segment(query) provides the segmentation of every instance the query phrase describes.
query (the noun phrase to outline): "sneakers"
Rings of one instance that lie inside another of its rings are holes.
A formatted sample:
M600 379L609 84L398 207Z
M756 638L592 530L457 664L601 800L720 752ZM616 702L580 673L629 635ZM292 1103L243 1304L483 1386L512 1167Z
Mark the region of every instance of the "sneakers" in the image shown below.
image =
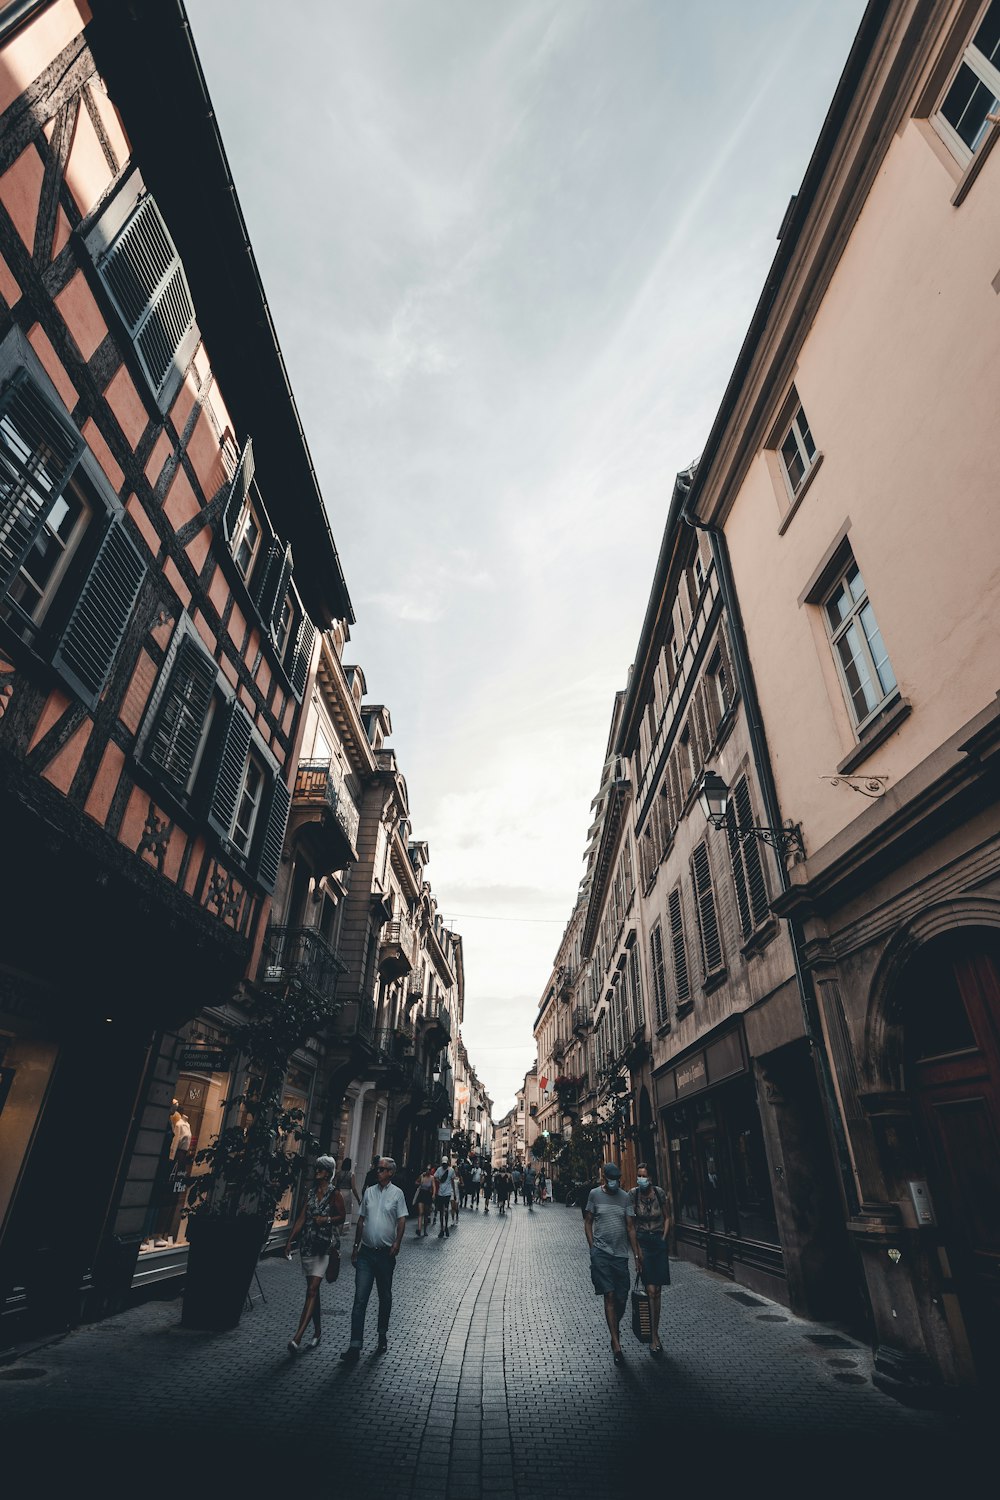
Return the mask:
M361 1351L359 1347L352 1345L341 1354L340 1358L341 1362L348 1364L355 1364L360 1360Z

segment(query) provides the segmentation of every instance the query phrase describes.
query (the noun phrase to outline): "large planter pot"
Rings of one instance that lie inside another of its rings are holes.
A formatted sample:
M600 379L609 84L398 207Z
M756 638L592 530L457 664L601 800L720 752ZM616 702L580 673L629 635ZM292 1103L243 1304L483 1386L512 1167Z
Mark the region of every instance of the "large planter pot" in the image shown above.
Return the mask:
M245 1215L227 1219L207 1215L191 1217L188 1226L189 1253L181 1321L184 1327L223 1332L238 1325L259 1256L270 1227L270 1219L260 1215Z

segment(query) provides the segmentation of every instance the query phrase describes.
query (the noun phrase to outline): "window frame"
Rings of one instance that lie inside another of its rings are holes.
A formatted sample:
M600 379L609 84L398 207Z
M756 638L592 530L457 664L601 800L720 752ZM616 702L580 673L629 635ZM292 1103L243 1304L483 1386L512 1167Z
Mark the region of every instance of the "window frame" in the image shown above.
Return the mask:
M790 415L781 423L780 434L773 445L789 502L793 502L800 496L820 454L801 400L796 390L792 392ZM793 438L798 458L802 465L802 473L797 483L793 483L784 452L789 437ZM811 454L807 449L803 433L807 436L812 448Z
M884 687L861 616L865 607L869 607L877 632L885 643L860 566L852 550L841 557L840 564L828 579L817 601L821 610L827 638L850 721L855 734L860 738L868 727L893 702L900 697L899 681L886 647L885 659L893 675L893 686L888 689ZM852 624L856 624L858 638L862 647L864 663L870 682L882 689L882 695L863 717L858 718L852 693L838 647L839 642L848 634ZM846 580L853 569L862 583L862 593L846 615L835 628L830 617L830 606L836 595L846 588L848 595L854 597Z
M929 114L929 123L960 166L965 170L980 156L991 135L989 114L998 112L997 102L1000 98L1000 69L987 58L975 45L975 39L993 5L1000 6L1000 0L990 0L979 12L969 32L966 43L948 71L944 84L939 90L934 105ZM994 92L994 109L984 116L975 146L970 148L954 126L942 115L942 108L958 77L962 66L967 66L978 82Z

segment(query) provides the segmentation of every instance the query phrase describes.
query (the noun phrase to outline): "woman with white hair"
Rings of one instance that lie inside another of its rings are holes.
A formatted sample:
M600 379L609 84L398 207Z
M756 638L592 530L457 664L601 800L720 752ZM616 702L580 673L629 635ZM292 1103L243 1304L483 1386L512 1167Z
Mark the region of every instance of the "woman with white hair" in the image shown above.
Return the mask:
M332 1182L337 1163L331 1156L318 1157L314 1166L315 1180L307 1193L297 1219L290 1232L285 1258L290 1260L292 1242L298 1235L301 1262L306 1281L306 1296L299 1326L293 1338L288 1341L288 1349L294 1355L300 1352L302 1340L310 1323L315 1327L313 1337L306 1347L312 1349L319 1345L321 1337L320 1287L328 1269L336 1230L345 1221L346 1211L342 1195ZM339 1257L339 1243L335 1251Z

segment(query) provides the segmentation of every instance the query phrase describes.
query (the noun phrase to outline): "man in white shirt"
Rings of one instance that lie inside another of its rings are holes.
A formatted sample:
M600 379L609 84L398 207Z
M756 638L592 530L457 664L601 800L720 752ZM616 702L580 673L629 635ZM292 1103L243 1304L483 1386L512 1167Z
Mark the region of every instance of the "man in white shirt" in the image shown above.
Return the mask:
M356 1270L356 1286L352 1314L350 1347L340 1356L345 1363L356 1363L360 1357L367 1309L373 1285L378 1289L378 1353L387 1349L387 1332L392 1303L392 1279L407 1220L407 1208L404 1194L391 1180L397 1166L392 1158L382 1156L378 1163L376 1184L367 1188L362 1196L351 1261Z

